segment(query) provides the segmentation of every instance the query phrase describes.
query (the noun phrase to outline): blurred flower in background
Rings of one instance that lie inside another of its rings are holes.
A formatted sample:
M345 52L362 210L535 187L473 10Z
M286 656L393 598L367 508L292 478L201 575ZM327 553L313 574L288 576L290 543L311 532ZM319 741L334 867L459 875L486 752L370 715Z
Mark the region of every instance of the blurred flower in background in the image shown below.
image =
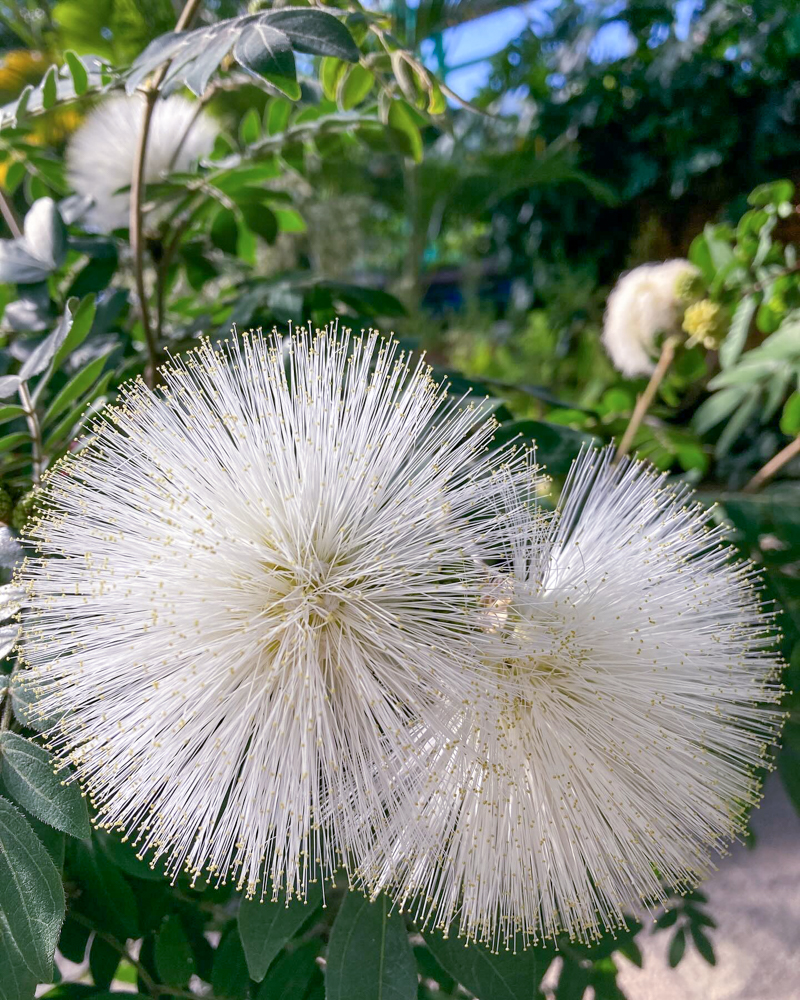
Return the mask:
M103 233L128 226L130 198L128 192L120 190L130 186L145 105L144 96L136 94L129 97L119 95L107 99L92 112L71 139L66 152L67 176L77 194L94 199L92 204L83 221L86 228ZM201 157L211 153L218 130L215 120L201 107L181 96L171 96L156 103L149 132L144 173L145 184L153 182L170 172L185 172Z
M680 280L686 275L692 277L699 272L688 260L676 259L654 264L644 264L623 275L608 298L602 337L605 347L617 369L629 377L649 374L653 369L658 335L676 333L680 328L685 304L681 298Z

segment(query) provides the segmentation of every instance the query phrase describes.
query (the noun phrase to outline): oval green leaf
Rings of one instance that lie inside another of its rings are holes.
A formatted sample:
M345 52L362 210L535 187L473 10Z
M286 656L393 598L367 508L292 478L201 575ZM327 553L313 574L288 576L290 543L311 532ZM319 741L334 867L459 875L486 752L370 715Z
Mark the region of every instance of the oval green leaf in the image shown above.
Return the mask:
M49 855L17 808L4 799L0 799L0 913L3 923L8 929L8 937L18 951L30 971L42 981L48 981L52 973L52 961L65 913L65 899L60 877ZM3 932L0 939L7 937Z
M20 735L9 731L0 732L0 774L9 793L21 806L42 822L72 836L86 839L92 834L87 806L76 783L65 784L64 780L70 773L65 767L56 775L54 759L48 752Z
M416 964L402 916L390 912L390 902L383 894L373 903L357 893L351 892L346 895L332 928L327 957L326 978L326 1000L415 1000L418 987Z
M288 905L281 902L260 901L243 899L238 913L238 926L250 976L255 982L262 982L270 965L282 949L316 910L323 900L320 884L309 886L307 903L294 898Z

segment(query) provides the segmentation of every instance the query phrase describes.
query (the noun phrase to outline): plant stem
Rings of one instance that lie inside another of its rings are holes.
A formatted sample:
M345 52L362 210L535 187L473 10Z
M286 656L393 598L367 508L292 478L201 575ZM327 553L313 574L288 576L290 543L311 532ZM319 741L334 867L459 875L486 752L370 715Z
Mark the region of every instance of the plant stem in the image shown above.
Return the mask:
M794 440L787 445L763 466L749 481L743 488L743 493L753 493L757 491L768 481L786 464L800 454L800 434Z
M155 88L145 93L145 105L139 141L134 160L130 199L130 217L129 222L130 240L134 264L134 272L141 320L148 352L148 363L145 373L145 381L152 387L157 366L158 348L155 335L151 324L145 284L144 270L141 198L144 184L144 175L148 134L158 92Z
M140 961L133 956L124 944L110 934L96 928L91 921L78 912L70 910L69 915L71 919L94 932L95 936L103 940L113 948L136 969L138 975L145 987L155 996L162 992L168 992L167 988L163 990L150 975Z
M7 686L4 698L2 702L2 713L0 716L0 732L8 730L11 726L13 715L13 705L11 691L11 682L19 667L15 665L10 674L6 676L7 682Z
M19 397L24 411L32 442L32 453L33 479L34 485L38 483L44 470L41 428L36 410L25 382L21 382L18 388Z
M657 364L644 391L638 399L630 420L618 447L614 460L614 465L629 452L636 434L654 399L658 388L665 376L674 358L677 341L676 337L668 337L664 342Z
M158 359L158 342L151 323L145 283L142 223L142 200L148 136L153 113L159 93L159 89L166 73L168 62L157 70L153 79L145 90L145 106L140 135L133 167L130 200L129 232L134 264L134 272L141 319L149 358L144 380L153 387ZM194 16L200 4L200 0L187 0L175 27L176 33L185 30Z
M0 189L0 211L14 238L17 239L22 237L23 233L19 222L12 206L4 194Z
M204 109L217 91L213 84L195 103L195 107L194 112L189 122L173 152L167 167L167 173L170 173L173 169L180 153L184 146L190 132L196 123Z

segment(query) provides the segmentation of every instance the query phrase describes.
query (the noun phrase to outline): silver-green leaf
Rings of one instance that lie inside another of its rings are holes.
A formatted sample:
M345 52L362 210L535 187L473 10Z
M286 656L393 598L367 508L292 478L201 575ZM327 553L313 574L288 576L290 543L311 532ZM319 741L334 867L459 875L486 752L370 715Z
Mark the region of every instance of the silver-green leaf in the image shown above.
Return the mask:
M20 735L9 731L0 732L0 774L9 793L15 801L39 820L69 835L85 839L92 835L87 806L76 783L64 783L69 773L66 768L54 774L54 760L46 750Z
M65 899L60 877L50 857L19 810L8 801L0 798L0 912L3 922L8 927L8 935L33 975L46 982L52 976L52 961L65 913Z

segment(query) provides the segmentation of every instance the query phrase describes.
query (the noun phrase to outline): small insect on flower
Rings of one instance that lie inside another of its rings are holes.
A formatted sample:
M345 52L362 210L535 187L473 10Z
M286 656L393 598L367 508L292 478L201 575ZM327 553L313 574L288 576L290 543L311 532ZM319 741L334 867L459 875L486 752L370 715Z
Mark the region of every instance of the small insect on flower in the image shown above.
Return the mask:
M614 468L610 454L593 451L576 459L549 527L533 505L509 535L509 596L501 606L509 652L497 666L497 686L507 690L496 711L455 716L448 741L417 725L414 742L428 757L418 774L417 812L386 831L360 875L371 892L386 889L424 925L431 924L498 947L555 937L560 931L584 941L623 923L624 908L663 900L665 887L694 886L744 824L748 808L759 799L757 775L781 726L773 617L761 607L753 567L736 561L685 488L669 489L649 465L624 460ZM411 785L411 764L397 769Z
M124 189L130 186L143 122L145 99L140 93L132 96L112 96L93 110L71 139L66 152L67 178L77 194L93 199L93 204L81 219L87 229L105 233L128 226L130 195ZM174 95L155 103L148 136L144 174L145 183L156 182L170 172L185 172L201 157L211 153L219 129L213 117L185 98Z
M164 385L153 393L139 379L122 391L122 404L105 411L86 446L54 468L43 489L43 510L30 532L41 554L26 561L19 578L27 593L21 647L43 716L62 719L50 735L52 747L88 789L102 827L120 829L153 859L163 856L169 873L210 871L221 882L231 873L249 893L304 895L308 881L331 873L366 848L376 810L401 800L402 788L391 783L385 760L409 752L403 741L411 719L437 731L437 720L480 698L492 675L480 667L498 639L485 629L486 562L497 557L502 536L486 513L495 475L528 477L526 465L509 449L488 450L495 426L482 405L451 397L422 359L413 360L373 332L355 338L334 328L288 336L243 335L214 350L208 342L163 369Z
M659 334L667 335L679 332L685 303L680 296L685 281L700 274L688 260L675 259L659 263L641 265L623 275L610 294L607 305L602 336L603 343L615 367L628 377L650 374L654 367L653 355L657 352L656 341Z

